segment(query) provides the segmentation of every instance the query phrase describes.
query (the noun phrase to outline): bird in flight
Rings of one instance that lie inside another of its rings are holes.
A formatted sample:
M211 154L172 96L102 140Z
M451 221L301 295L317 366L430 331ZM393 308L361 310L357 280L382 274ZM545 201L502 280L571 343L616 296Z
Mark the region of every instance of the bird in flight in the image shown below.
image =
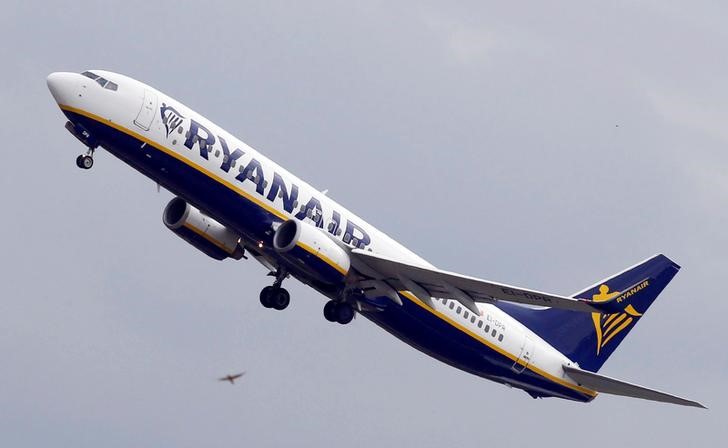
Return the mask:
M242 377L246 372L241 372L241 373L230 375L230 374L225 376L218 379L218 381L227 381L231 383L232 384L234 384L235 380L236 380Z

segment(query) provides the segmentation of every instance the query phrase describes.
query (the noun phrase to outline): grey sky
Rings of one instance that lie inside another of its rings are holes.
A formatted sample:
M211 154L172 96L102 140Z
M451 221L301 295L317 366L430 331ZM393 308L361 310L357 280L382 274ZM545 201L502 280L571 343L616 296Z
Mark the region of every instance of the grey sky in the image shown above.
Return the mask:
M728 359L722 345L724 322L728 205L728 61L727 7L721 2L626 1L604 2L369 2L347 7L338 2L248 2L187 6L179 2L34 2L7 0L0 16L0 102L6 155L0 186L3 278L0 291L0 446L148 447L325 445L376 446L520 446L534 441L541 446L702 446L725 437ZM587 405L552 399L540 400L450 368L415 351L361 318L345 328L322 318L323 297L291 281L292 306L283 313L262 309L256 295L269 280L256 262L213 262L164 228L159 217L170 195L107 153L100 153L91 172L81 172L73 163L82 146L63 129L63 119L44 83L48 72L102 67L138 78L183 101L350 208L438 266L473 275L567 294L655 253L664 252L684 267L601 372L706 402L709 412L604 395ZM234 387L213 380L238 369L249 373Z

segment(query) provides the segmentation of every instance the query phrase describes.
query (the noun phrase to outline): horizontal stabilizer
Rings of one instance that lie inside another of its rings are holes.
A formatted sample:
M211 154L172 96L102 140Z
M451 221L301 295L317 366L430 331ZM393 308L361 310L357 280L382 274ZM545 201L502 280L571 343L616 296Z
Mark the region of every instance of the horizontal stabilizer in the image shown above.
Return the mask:
M707 409L705 406L698 402L679 397L663 392L633 384L577 368L567 366L563 366L564 372L581 386L603 393L638 398L649 400Z

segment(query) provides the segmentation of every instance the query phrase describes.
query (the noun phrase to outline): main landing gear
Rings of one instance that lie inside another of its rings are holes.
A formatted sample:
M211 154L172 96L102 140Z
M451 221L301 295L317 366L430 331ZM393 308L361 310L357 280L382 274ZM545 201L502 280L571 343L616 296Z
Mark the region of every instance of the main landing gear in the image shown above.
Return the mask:
M88 169L92 168L94 161L93 156L95 149L93 148L89 148L86 153L78 156L76 160L76 164L79 168L88 170Z
M330 322L337 322L341 324L348 324L353 320L355 313L354 309L349 303L343 302L336 302L332 300L326 303L323 310L324 317Z
M282 282L288 275L286 271L282 269L275 273L276 279L273 285L263 288L260 294L260 301L263 306L267 308L272 308L278 310L284 310L290 303L290 295L288 291L281 287Z
M267 286L263 288L260 294L260 301L263 306L267 308L272 308L278 310L283 310L288 307L290 300L290 295L287 290L279 286Z
M275 274L271 273L270 275L275 275L276 279L273 284L262 289L260 293L260 303L266 308L270 308L278 310L284 310L290 305L290 294L286 289L281 287L282 281L288 276L288 272L284 268L280 268ZM323 310L324 317L331 322L337 322L340 324L347 324L351 322L355 316L355 311L353 306L345 300L343 294L337 301L331 300L326 303Z

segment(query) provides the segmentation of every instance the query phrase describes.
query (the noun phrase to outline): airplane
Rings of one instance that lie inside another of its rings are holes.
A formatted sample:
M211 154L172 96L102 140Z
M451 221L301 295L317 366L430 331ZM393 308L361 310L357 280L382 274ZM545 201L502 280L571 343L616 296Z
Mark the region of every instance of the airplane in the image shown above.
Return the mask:
M600 369L681 267L660 253L569 296L538 291L455 273L434 266L341 205L179 101L140 81L111 71L89 70L80 73L56 72L47 77L48 88L65 117L67 130L87 147L76 159L77 167L87 170L93 166L95 151L101 147L175 195L163 210L162 222L172 232L214 260L255 258L275 279L259 293L260 302L265 308L283 310L290 304L290 294L281 284L291 276L327 297L323 310L325 320L347 325L359 314L409 345L442 362L471 374L524 391L534 398L554 397L590 403L599 392L703 408L701 403L599 374Z
M229 374L223 377L219 378L218 377L218 381L227 381L231 383L229 384L234 384L235 380L236 380L242 377L247 372L241 372L241 373L230 375L232 374Z

